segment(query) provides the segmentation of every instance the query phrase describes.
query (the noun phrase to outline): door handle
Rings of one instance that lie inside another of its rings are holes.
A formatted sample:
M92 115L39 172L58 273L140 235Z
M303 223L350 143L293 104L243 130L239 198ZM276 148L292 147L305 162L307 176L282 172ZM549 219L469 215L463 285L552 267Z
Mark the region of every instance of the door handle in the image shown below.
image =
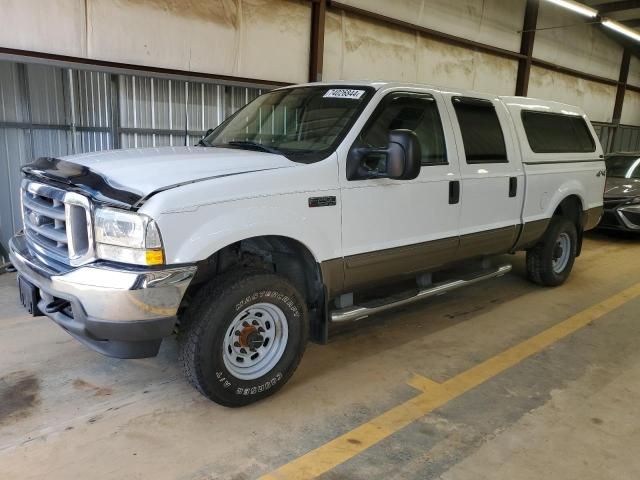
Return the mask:
M517 193L517 187L518 183L517 181L517 177L510 177L509 180L509 197L516 197Z
M458 181L450 181L449 184L449 204L455 204L459 203L460 197L460 182Z

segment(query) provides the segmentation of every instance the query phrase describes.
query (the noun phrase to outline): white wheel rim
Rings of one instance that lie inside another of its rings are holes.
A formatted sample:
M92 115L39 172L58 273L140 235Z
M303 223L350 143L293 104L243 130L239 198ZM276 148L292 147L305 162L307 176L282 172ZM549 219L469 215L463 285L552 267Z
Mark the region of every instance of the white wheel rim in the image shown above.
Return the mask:
M288 337L288 324L284 312L276 305L269 303L258 303L245 308L231 322L226 332L223 344L223 358L225 366L230 373L237 378L244 380L252 380L261 377L271 371L280 360L286 348Z
M567 268L571 253L571 240L568 234L563 232L559 236L554 247L552 266L554 272L558 274L562 273Z

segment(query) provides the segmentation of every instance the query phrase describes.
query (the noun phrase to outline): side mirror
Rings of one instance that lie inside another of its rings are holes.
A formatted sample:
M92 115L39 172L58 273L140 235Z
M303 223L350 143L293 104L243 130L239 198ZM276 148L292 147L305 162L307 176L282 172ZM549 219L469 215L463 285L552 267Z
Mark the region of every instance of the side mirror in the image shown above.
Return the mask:
M206 132L203 138L205 138L209 136L214 130L213 128L209 128Z
M347 176L348 180L380 178L388 178L398 180L408 180L415 179L419 174L421 166L421 148L415 133L411 130L400 129L389 131L387 148L371 148L365 147L352 149L347 160ZM372 167L371 163L376 163L376 167Z
M401 180L408 180L415 179L419 174L421 166L421 148L416 134L410 130L394 130L389 133L387 164L386 174L389 178Z

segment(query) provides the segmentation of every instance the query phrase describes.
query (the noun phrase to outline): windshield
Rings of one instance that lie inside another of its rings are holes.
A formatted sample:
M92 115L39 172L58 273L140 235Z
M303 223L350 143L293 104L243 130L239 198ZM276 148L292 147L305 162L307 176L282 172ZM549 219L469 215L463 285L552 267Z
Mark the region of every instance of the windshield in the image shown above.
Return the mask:
M607 176L611 177L626 178L640 179L640 157L634 156L613 156L606 159Z
M308 163L323 159L334 150L349 130L372 96L374 90L370 87L313 86L309 87L297 87L270 92L257 98L224 122L203 140L202 144L206 146L250 149L282 154L291 160Z

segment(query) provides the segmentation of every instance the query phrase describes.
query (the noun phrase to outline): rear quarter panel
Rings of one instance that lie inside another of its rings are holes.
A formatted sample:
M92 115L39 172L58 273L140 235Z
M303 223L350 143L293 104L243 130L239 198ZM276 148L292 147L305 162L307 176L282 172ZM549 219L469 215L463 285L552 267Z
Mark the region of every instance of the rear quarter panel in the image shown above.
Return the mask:
M525 195L522 214L523 223L550 218L560 203L570 195L575 195L580 199L583 211L600 208L603 204L603 193L606 176L601 173L605 171L603 151L595 131L585 113L577 107L560 103L520 97L500 97L510 112L521 151L525 175ZM534 153L529 144L520 113L524 110L579 116L583 118L595 143L595 151L586 153Z
M558 206L564 199L571 195L577 196L581 200L583 212L603 205L602 197L604 186L605 176L598 176L599 172L604 169L604 161L595 161L593 162L583 162L556 164L546 164L542 163L530 164L525 164L526 190L523 211L523 219L525 223L551 217Z

